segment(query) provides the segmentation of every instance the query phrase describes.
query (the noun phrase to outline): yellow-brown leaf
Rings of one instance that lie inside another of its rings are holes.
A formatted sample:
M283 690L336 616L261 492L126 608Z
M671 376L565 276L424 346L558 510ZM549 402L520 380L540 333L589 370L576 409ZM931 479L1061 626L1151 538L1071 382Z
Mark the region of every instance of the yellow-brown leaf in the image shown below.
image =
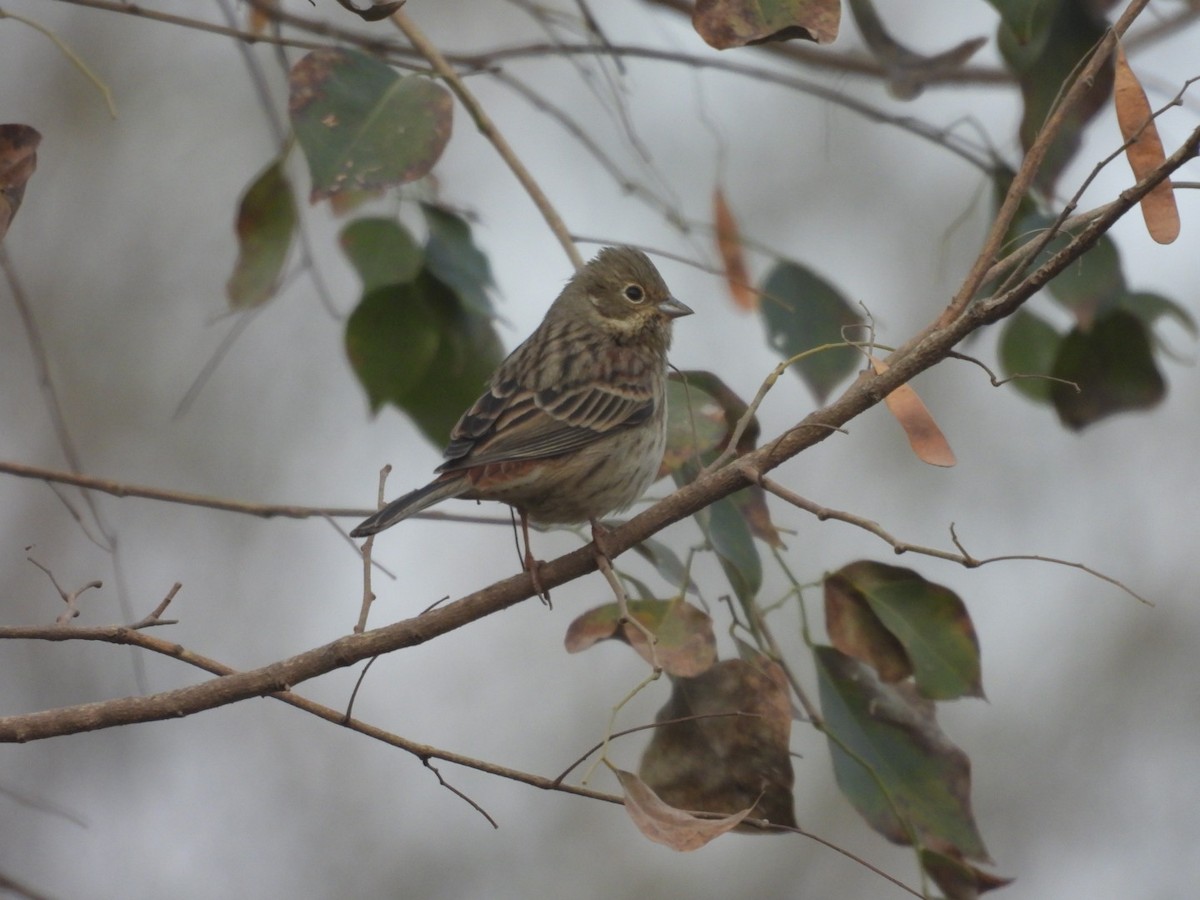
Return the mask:
M723 265L727 283L736 306L743 310L752 311L757 309L759 297L751 285L744 257L737 223L720 187L716 187L713 194L714 220L718 249Z
M1123 138L1129 145L1126 149L1126 156L1136 179L1140 181L1164 163L1166 157L1145 92L1129 64L1122 47L1118 42L1114 86L1114 101L1116 114ZM1140 205L1149 234L1157 243L1168 244L1177 239L1180 229L1180 220L1170 179L1164 179L1141 200Z
M905 384L892 391L885 399L886 406L903 428L914 452L918 458L930 465L949 467L955 465L956 458L948 442L925 405L911 386ZM872 356L871 363L877 375L888 370L886 363Z

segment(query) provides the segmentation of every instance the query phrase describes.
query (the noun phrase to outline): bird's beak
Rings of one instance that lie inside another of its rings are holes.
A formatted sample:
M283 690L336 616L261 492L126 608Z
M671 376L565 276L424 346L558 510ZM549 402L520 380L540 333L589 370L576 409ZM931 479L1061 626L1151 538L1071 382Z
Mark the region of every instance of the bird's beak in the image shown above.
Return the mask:
M693 314L693 310L689 307L672 296L658 306L658 308L663 314L672 319L681 317Z

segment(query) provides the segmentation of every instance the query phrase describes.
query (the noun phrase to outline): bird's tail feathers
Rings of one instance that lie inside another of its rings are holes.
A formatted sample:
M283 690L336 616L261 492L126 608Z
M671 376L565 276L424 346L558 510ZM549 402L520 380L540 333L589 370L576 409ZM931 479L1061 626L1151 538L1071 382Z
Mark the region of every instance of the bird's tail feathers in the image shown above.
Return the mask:
M438 479L423 487L410 492L394 500L355 527L350 533L352 538L366 537L377 533L443 500L457 496L463 487L463 479L456 477Z

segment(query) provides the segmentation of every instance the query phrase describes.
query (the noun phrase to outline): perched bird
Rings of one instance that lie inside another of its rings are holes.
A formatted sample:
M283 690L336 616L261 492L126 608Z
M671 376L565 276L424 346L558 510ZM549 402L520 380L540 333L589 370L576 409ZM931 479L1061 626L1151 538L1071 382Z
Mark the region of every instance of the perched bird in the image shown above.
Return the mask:
M553 303L539 327L497 368L487 390L456 423L436 480L387 504L351 531L352 538L372 535L447 498L503 501L517 509L525 529L527 569L535 570L528 544L528 520L549 524L582 524L630 506L654 480L663 458L666 434L666 357L674 319L693 312L673 297L656 268L643 252L623 246L605 248L571 279Z

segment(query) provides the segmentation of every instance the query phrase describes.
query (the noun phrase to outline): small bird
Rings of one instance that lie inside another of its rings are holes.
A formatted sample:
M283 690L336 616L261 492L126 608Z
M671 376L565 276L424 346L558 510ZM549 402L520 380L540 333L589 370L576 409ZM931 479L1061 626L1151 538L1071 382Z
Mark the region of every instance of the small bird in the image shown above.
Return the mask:
M491 379L487 390L457 422L434 481L387 504L351 531L352 538L372 535L447 498L502 501L520 514L525 540L525 564L542 594L528 540L528 521L550 524L591 524L596 535L598 518L631 506L655 479L664 454L666 435L666 367L673 320L694 312L674 297L648 256L632 247L606 247L567 283L536 330L504 360Z

